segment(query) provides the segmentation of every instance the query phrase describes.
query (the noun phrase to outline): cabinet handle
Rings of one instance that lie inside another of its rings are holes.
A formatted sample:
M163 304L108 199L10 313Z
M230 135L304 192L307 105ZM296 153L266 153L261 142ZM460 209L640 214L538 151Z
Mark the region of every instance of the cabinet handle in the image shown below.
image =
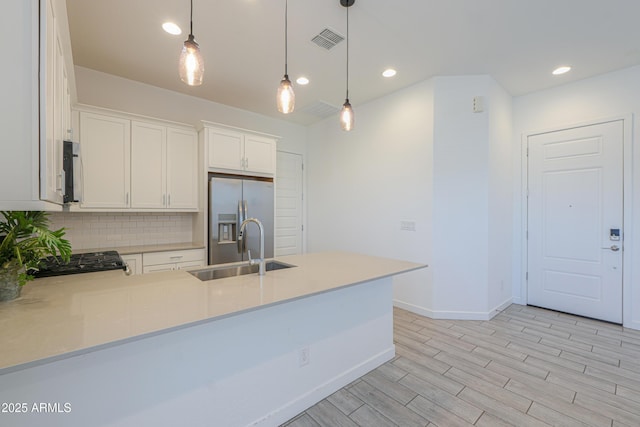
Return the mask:
M56 176L56 191L64 191L64 172L62 172L58 174Z
M248 169L249 167L249 159L247 158L245 158L245 163L244 167Z
M126 196L125 205L128 206L129 204L129 194L127 191Z

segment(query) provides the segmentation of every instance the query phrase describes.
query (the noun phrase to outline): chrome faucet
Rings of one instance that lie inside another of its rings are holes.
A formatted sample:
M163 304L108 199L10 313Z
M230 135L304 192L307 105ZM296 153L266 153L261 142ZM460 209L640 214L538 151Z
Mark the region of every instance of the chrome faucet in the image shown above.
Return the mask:
M246 225L250 222L254 222L258 226L260 233L259 243L260 257L259 259L252 259L251 256L250 250L248 250L249 264L252 265L259 263L259 275L264 275L266 270L265 266L266 266L264 255L264 228L262 223L258 219L254 218L248 218L241 223L238 240L242 240L244 236L244 232Z

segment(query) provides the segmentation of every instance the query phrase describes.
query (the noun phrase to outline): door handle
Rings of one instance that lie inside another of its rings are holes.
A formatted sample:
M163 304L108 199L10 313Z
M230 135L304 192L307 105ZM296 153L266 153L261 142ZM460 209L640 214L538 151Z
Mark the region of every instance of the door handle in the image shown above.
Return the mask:
M238 215L236 229L237 250L240 255L243 251L243 240L240 236L244 237L241 233L241 224L243 223L244 219L243 211L242 200L238 200Z
M610 249L612 251L616 252L620 250L620 247L616 245L613 245L609 247L604 247L601 249Z

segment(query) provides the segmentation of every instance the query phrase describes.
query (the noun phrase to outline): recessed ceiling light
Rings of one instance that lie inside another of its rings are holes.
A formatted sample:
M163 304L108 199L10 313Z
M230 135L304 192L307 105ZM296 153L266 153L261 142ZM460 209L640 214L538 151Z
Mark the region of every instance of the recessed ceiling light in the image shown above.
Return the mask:
M162 26L163 30L168 33L174 35L179 35L183 32L179 26L172 22L166 22L162 24Z
M561 66L557 68L551 73L554 75L560 75L566 73L571 70L571 67L569 66Z
M305 77L300 77L295 81L300 85L307 85L309 83L309 79Z
M384 70L382 74L385 77L391 77L395 76L397 72L396 71L395 69L390 68L385 70Z

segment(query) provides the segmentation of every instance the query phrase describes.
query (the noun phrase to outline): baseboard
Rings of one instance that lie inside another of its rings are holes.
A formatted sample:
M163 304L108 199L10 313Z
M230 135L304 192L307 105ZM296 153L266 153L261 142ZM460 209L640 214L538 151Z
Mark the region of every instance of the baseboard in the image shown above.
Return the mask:
M457 311L440 311L428 309L401 301L397 300L392 301L395 306L417 314L434 319L459 320L489 320L509 306L513 302L511 297L498 305L492 310L485 312Z
M375 355L361 363L321 384L304 394L278 408L261 418L249 424L249 426L273 426L282 424L315 404L325 398L369 372L395 357L395 345L391 345L391 347Z
M630 329L636 330L640 330L640 321L632 321L627 324L623 324L624 327Z
M526 305L525 299L521 297L513 297L512 299L512 303L515 304L522 305Z

